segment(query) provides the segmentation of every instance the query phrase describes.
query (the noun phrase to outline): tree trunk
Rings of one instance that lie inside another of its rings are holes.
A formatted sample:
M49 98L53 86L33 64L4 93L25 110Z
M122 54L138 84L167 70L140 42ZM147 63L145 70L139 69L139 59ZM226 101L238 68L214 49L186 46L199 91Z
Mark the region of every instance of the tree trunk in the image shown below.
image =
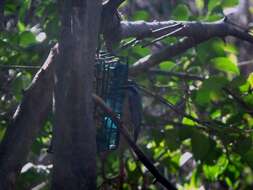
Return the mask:
M53 161L54 167L53 172L52 189L66 190L75 189L73 190L83 189L92 190L96 189L96 131L93 122L93 104L92 100L93 84L93 74L96 48L99 30L101 6L101 0L65 0L60 8L62 11L62 16L61 21L62 27L59 45L59 58L56 65L55 76L55 118L53 136Z
M5 0L0 0L0 30L1 32L4 28L4 8Z

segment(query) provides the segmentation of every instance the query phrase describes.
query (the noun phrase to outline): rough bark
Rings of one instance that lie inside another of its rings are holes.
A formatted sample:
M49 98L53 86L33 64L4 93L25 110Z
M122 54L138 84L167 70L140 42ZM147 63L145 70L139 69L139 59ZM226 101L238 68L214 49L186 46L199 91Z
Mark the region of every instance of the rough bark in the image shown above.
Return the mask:
M177 22L173 21L155 22L146 22L142 21L138 22L121 22L121 33L122 37L129 37L136 36L139 40L148 37L159 37L165 35L169 32L173 32L169 26L182 23L183 27L178 32L172 33L171 37L172 36L187 37L186 39L182 40L174 45L166 47L159 51L142 58L132 65L130 69L130 74L135 75L139 74L143 72L165 60L170 59L203 42L215 37L219 37L224 38L227 36L233 36L239 39L244 40L252 44L253 42L253 36L246 32L230 24L225 20L221 20L216 22L211 23L189 22ZM160 31L159 28L163 28Z
M93 74L95 54L99 30L101 1L97 0L81 0L77 1L71 0L64 0L63 5L62 23L62 27L59 45L59 57L55 69L55 118L53 136L53 162L54 166L53 173L52 189L66 190L73 189L77 190L82 189L92 190L96 189L96 129L93 124L93 105L92 101L93 81Z
M4 29L4 8L5 0L1 0L0 3L0 31Z
M6 133L2 142L0 146L0 190L7 190L14 189L17 176L25 162L27 156L33 143L36 138L46 119L51 109L51 105L53 86L53 73L52 64L55 58L56 52L54 48L50 53L47 59L40 70L36 74L30 86L24 93L24 97L21 103L18 107L14 115L10 125L7 129Z
M252 35L248 34L242 26L242 28L236 27L232 24L229 19L225 18L218 21L213 22L183 21L176 21L172 20L166 21L155 21L151 22L141 21L121 21L120 28L121 33L120 34L120 39L131 37L137 37L138 39L142 39L148 37L159 37L167 34L177 29L181 24L182 30L181 30L170 35L170 36L189 37L193 37L197 39L199 38L214 37L220 37L233 36L242 40L249 41L247 42L253 43L253 39Z

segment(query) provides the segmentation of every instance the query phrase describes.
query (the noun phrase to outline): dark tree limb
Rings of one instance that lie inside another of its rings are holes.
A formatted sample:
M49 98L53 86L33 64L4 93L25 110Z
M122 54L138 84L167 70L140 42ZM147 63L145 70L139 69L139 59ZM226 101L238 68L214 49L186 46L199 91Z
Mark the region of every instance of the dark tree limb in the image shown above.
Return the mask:
M117 9L125 0L111 0L107 1L103 4L101 16L101 22L100 31L103 35L108 49L111 50L112 50L112 48L113 44L117 44L120 40L120 23L121 19Z
M10 65L0 64L0 68L9 69L15 69L30 70L38 70L42 67L39 66L35 66L23 65Z
M4 11L5 0L1 0L0 3L0 30L1 32L4 28L5 23L3 22L5 22Z
M186 22L170 21L156 22L158 21L151 22L139 21L133 22L125 21L121 21L120 29L121 33L121 38L135 37L140 40L144 38L151 37L159 38L169 33L170 33L170 36L183 37L187 37L187 38L174 45L165 48L160 51L147 56L137 61L130 69L130 75L136 75L142 72L147 71L147 69L156 65L165 60L167 60L180 54L191 48L196 46L201 43L215 37L219 37L223 38L227 36L233 36L242 40L244 40L250 43L253 43L253 36L241 29L232 25L224 19L219 21L210 23L200 22ZM176 28L177 32L170 31L172 26L179 26L180 23L184 26L179 28L181 29Z
M130 75L135 76L139 74L140 73L147 71L149 68L154 66L160 63L165 60L169 59L178 55L193 47L194 47L198 44L207 40L207 38L196 40L195 40L192 38L187 38L174 45L167 47L156 53L154 53L145 57L141 58L141 59L134 63L132 67L130 67L129 71Z
M106 114L111 117L114 123L118 126L120 126L120 132L126 141L133 150L138 157L138 158L144 165L154 176L156 179L156 181L160 183L169 190L176 190L176 188L165 178L164 178L152 163L139 148L131 138L128 134L123 124L118 117L117 114L114 113L111 108L107 106L105 102L99 97L98 96L93 94L93 99L95 102L105 113Z
M192 37L197 39L201 38L220 37L233 36L246 41L253 43L253 36L244 30L237 27L233 25L225 19L214 22L200 22L194 21L190 22L182 21L172 21L174 20L166 21L159 21L161 22L155 21L151 22L139 21L121 21L121 39L132 37L138 37L139 39L155 37L155 38L160 37L169 33L172 32L171 29L172 26L184 26L184 29L180 30L181 31L171 35L171 36L188 37ZM178 27L174 28L178 30Z
M47 59L41 68L37 73L34 78L29 88L24 92L24 96L22 101L18 107L13 117L10 125L7 129L5 136L1 143L0 148L0 189L7 190L15 189L14 188L17 176L22 167L25 163L26 159L31 147L44 123L51 109L53 86L53 65L52 65L55 60L57 52L57 45L51 51Z
M93 104L92 97L94 77L95 55L98 41L100 17L101 11L101 0L65 0L63 4L62 25L59 44L59 58L56 63L55 72L55 86L54 90L55 98L55 113L53 133L53 169L52 188L55 190L82 190L80 189L92 190L96 189L96 131L93 120Z
M107 0L109 1L105 1L107 2L103 4L103 8L106 7L107 7L112 10L117 10L118 8L125 0Z

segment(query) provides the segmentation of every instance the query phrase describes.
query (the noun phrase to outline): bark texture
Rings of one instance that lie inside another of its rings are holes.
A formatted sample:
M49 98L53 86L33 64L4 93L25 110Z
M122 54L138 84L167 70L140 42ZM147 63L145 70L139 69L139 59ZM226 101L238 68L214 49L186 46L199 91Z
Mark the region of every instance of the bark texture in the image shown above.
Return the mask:
M0 3L0 30L1 32L4 28L4 8L5 0L1 0Z
M53 162L54 166L53 175L52 188L58 190L83 189L92 190L96 189L96 129L93 125L93 104L92 100L93 82L93 76L94 62L99 29L101 6L100 0L64 0L61 9L63 14L61 19L62 25L61 35L59 45L59 57L55 68L55 118L53 136L53 150L54 154Z

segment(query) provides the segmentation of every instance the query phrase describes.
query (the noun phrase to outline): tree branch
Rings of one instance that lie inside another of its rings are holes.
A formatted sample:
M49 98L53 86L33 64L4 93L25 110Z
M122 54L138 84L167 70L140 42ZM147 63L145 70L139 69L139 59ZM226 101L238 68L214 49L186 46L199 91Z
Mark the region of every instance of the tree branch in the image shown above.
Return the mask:
M28 154L32 145L44 123L51 109L53 86L53 63L56 57L57 53L57 45L51 50L47 59L41 68L37 73L34 78L29 88L24 92L24 96L22 101L18 107L13 117L10 125L7 129L5 136L0 145L0 188L5 190L14 189L16 179L19 172L26 160Z
M0 3L0 30L1 32L4 28L4 23L5 19L4 14L4 10L5 0L1 0Z
M176 44L165 48L160 51L146 56L140 59L131 66L133 67L130 67L129 72L130 75L135 76L139 74L140 73L147 71L149 68L154 66L165 60L167 60L180 54L193 47L202 42L207 40L207 38L205 39L194 40L193 38L187 38L183 40Z
M245 112L250 113L248 114L253 115L253 110L251 106L249 105L235 93L233 91L226 87L223 88L223 89L225 93L226 93L231 96L236 103L244 109L245 109Z
M111 117L114 123L118 126L120 126L120 131L123 136L128 144L129 144L139 159L144 165L154 176L158 182L159 182L167 188L167 189L172 190L176 190L176 189L167 179L163 177L160 173L151 162L139 148L130 137L127 132L123 124L118 117L117 114L114 113L111 108L107 106L105 102L99 97L98 96L93 94L93 99L98 106L109 116Z
M246 41L253 43L253 36L241 29L233 25L226 19L223 19L218 21L212 22L204 22L194 21L190 22L184 21L172 21L174 20L166 21L159 21L161 22L155 21L151 22L139 21L121 21L121 39L132 37L136 37L141 39L149 37L159 37L167 34L172 31L173 25L176 30L179 26L183 26L183 29L170 36L188 37L192 37L197 39L201 38L224 37L229 36L233 36Z
M209 23L203 22L189 22L171 21L153 22L137 21L133 22L125 21L121 21L121 38L135 37L140 40L144 38L151 37L160 37L170 33L170 36L183 37L187 37L187 38L174 45L167 47L163 49L159 52L154 53L138 60L130 69L130 75L136 75L147 70L149 68L160 63L162 61L167 60L186 51L187 50L203 42L215 37L219 37L223 38L227 36L233 36L240 39L248 42L253 43L253 36L241 29L232 25L224 19L216 22ZM178 31L176 32L172 31L173 26L178 26L181 24L182 26L179 31L177 27L173 29Z
M125 0L107 0L109 1L105 1L107 2L103 4L104 8L106 5L106 7L110 7L110 9L112 9L116 10Z
M9 69L15 69L30 70L38 70L42 67L38 66L24 65L6 65L0 64L0 68Z
M126 0L109 0L104 3L103 4L101 16L101 22L100 31L103 35L108 49L111 50L113 45L120 41L120 23L121 19L117 9L120 5L120 4L124 2ZM112 32L113 30L113 34Z

